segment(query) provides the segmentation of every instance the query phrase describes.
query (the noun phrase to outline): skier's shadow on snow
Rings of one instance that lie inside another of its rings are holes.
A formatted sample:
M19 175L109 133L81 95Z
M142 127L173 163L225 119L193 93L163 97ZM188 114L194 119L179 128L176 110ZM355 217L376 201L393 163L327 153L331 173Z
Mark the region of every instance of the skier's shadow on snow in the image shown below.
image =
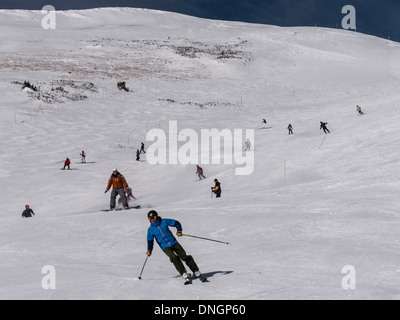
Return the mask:
M213 271L215 272L202 273L203 276L207 278L210 278L217 274L226 275L233 273L235 271ZM175 277L175 278L179 278L182 276L178 275L176 276Z
M202 273L203 276L207 278L210 278L217 274L226 275L233 273L235 271L213 271L215 272Z

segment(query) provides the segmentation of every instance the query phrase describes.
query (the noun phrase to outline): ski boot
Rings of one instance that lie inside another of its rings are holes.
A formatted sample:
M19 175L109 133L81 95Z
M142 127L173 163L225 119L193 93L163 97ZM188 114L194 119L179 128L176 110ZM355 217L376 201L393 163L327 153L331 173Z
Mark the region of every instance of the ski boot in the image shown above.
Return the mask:
M206 282L207 280L207 278L203 277L201 273L199 272L201 271L196 271L195 274L198 279L202 282Z
M192 284L191 283L191 274L184 273L183 275L182 275L185 281L184 280L184 285Z

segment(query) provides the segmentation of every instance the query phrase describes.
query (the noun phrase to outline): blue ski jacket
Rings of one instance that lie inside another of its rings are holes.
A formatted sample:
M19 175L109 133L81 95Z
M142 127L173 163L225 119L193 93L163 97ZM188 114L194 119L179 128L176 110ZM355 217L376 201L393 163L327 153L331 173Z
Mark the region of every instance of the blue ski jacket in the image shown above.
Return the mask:
M152 223L148 229L147 236L148 246L148 250L151 251L153 250L154 242L154 237L162 250L166 249L166 248L174 246L177 242L176 238L173 235L168 226L176 227L178 231L182 231L182 227L179 221L171 219L162 219L160 216L156 221Z

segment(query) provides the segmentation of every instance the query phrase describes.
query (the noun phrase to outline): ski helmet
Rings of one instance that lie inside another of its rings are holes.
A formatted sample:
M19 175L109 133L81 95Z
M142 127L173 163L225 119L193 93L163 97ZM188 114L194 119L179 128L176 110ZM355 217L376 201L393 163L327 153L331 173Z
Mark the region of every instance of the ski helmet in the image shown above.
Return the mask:
M29 208L29 205L24 206L27 208Z
M147 216L148 218L152 217L156 217L156 218L158 217L158 213L154 210L152 210L148 212Z

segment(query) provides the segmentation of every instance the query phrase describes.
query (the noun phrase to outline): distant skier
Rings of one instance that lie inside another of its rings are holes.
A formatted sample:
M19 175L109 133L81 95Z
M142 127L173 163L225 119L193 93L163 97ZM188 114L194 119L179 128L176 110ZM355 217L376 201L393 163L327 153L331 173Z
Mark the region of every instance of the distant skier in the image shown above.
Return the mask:
M70 166L71 162L69 158L66 158L65 163L64 161L64 166L62 170L66 170L65 169L67 166L69 171L70 170Z
M190 283L190 278L185 267L182 262L183 260L190 269L202 282L206 280L201 274L195 261L191 255L187 255L183 247L181 246L173 235L169 227L175 227L177 230L177 236L182 237L182 227L179 221L171 219L162 219L154 209L148 212L147 216L150 222L150 226L147 232L147 255L149 258L152 254L155 239L164 253L170 258L170 262L174 265L179 274L183 276L186 285Z
M84 151L82 149L81 155L80 153L81 157L81 163L86 163L86 158L85 160L86 156L86 155Z
M128 209L129 208L126 196L125 195L125 190L129 187L123 175L119 173L117 169L115 167L112 174L109 179L108 184L106 188L105 193L107 193L111 187L112 186L113 188L110 199L110 211L113 211L115 208L116 196L118 195L121 197L124 209Z
M32 209L31 209L29 205L27 205L26 204L25 209L22 213L22 218L29 218L35 215L35 214Z
M320 124L320 130L323 129L325 134L330 133L329 129L325 126L328 124L321 121Z
M261 128L266 129L267 123L266 119L263 119L262 123L263 127Z
M140 155L143 151L143 153L146 153L144 149L144 144L142 141L141 144Z
M203 174L203 170L198 164L197 167L196 173L198 176L200 181L201 180L202 180L203 177L205 179L206 178Z
M250 151L251 145L251 143L248 138L245 142L245 151Z
M140 153L139 149L137 149L136 154L136 161L140 161Z
M365 113L362 111L360 106L358 104L356 108L356 109L359 114L362 115Z
M222 192L221 188L220 183L217 179L214 179L215 185L214 187L211 187L212 192L216 194L216 198L222 197L221 196L221 190Z
M289 123L288 127L287 128L289 132L288 134L290 135L293 134L293 128L291 124Z

